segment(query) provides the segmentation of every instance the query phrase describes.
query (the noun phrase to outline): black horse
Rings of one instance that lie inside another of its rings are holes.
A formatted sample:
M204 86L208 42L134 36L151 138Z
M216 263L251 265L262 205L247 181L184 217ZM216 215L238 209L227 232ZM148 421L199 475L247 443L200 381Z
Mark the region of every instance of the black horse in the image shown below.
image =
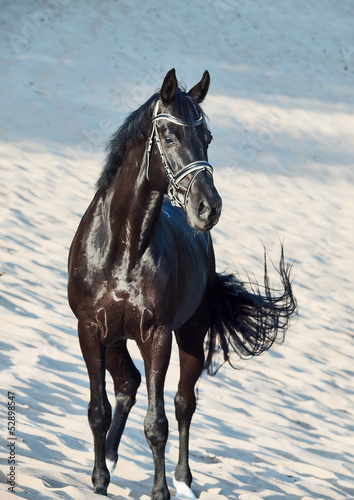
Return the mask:
M110 142L107 160L97 185L97 191L79 226L70 250L68 295L71 308L78 319L79 341L89 374L91 394L88 416L94 439L95 460L92 478L95 493L106 495L110 477L118 458L117 448L130 410L134 403L141 378L127 350L127 339L135 339L144 361L148 394L148 407L144 425L146 439L152 451L155 469L151 499L166 500L170 498L165 475L165 448L168 432L168 424L164 409L164 381L170 358L173 331L178 342L180 361L180 379L175 400L175 409L179 432L179 457L174 479L178 495L195 498L190 488L192 477L188 461L189 428L196 405L194 387L203 370L213 373L217 370L214 354L221 353L221 363L229 360L234 351L240 356L258 355L270 347L277 337L282 337L296 308L290 281L290 267L285 265L282 251L279 270L283 289L280 296L275 296L269 285L266 267L263 292L237 280L235 276L216 274L213 247L209 230L218 222L221 211L221 199L214 186L212 168L207 159L207 149L212 138L200 105L207 93L210 81L209 73L205 71L201 81L187 93L178 86L175 71L171 70L166 75L161 90L129 116ZM105 373L107 369L113 378L116 403L113 418L105 387Z

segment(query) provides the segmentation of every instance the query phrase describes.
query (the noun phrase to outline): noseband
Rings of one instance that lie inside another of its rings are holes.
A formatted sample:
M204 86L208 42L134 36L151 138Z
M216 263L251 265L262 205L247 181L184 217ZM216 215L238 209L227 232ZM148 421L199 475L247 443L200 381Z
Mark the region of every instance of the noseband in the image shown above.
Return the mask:
M147 148L146 153L147 157L146 176L149 181L149 171L150 157L154 138L163 165L165 169L169 183L167 193L172 205L181 207L185 210L191 188L194 181L201 172L206 171L213 175L213 168L207 161L195 161L182 168L180 171L175 174L168 163L162 148L157 127L157 120L166 120L174 123L180 126L189 126L178 118L168 114L164 113L157 114L158 106L161 100L158 100L155 107L152 119L153 125L151 134L147 144ZM182 186L180 183L185 177L193 173L194 173L187 187ZM182 202L178 197L178 191L183 188L186 191ZM193 122L193 126L198 126L203 123L203 119L201 116L199 119Z

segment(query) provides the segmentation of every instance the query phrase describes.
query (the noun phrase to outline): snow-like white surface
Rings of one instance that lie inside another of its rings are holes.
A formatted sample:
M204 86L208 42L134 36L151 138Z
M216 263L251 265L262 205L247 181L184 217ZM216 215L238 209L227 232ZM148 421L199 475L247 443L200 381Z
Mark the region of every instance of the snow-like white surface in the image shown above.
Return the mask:
M275 262L279 255L279 238L285 240L286 258L294 263L294 289L301 312L297 323L288 333L285 344L243 365L244 370L221 369L216 378L203 377L199 384L199 405L193 422L190 448L194 494L202 500L297 500L354 498L353 380L354 164L354 3L331 0L268 0L227 0L186 2L49 0L18 2L2 0L0 18L1 48L0 109L0 275L0 322L1 452L0 499L13 498L7 491L7 390L15 392L17 409L16 490L19 497L34 499L97 499L91 492L92 440L85 413L89 396L87 374L76 337L76 325L66 301L66 264L68 248L82 214L92 197L103 161L106 142L125 117L161 86L164 75L172 66L189 87L198 82L205 68L211 72L212 85L204 106L214 138L210 152L216 184L223 199L223 217L213 232L219 269L247 270L262 278L263 242ZM152 484L152 459L142 431L147 396L143 384L122 440L119 460L109 491L111 499L148 500ZM177 457L177 433L173 406L178 374L177 359L173 356L166 386L166 405L170 426L167 460L168 483L174 496L172 477ZM136 350L131 346L138 368L144 371Z

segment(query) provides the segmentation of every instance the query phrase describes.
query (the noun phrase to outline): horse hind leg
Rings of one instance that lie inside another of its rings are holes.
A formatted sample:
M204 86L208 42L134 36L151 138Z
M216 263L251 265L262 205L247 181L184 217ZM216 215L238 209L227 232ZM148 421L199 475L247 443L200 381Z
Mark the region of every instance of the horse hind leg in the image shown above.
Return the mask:
M101 342L99 325L94 321L88 318L79 319L78 330L81 349L86 364L90 382L90 400L88 408L88 418L93 436L94 444L94 467L92 475L93 488L95 493L103 495L107 495L107 488L110 481L110 475L105 462L105 437L111 422L111 407L106 394L105 385L105 349Z
M118 448L123 431L130 411L135 402L136 393L141 381L141 376L134 364L127 349L126 340L122 340L113 348L106 349L106 367L113 379L116 405L111 424L106 440L106 464L111 475L116 467L118 456Z
M192 477L191 471L189 465L189 434L191 421L196 408L196 399L194 387L202 372L204 363L203 341L204 335L197 335L194 329L192 336L190 328L185 328L176 331L176 336L179 347L180 367L180 378L177 392L175 398L175 413L178 424L179 438L179 456L174 477L174 485L177 492L176 496L185 499L194 499L196 498L191 489Z

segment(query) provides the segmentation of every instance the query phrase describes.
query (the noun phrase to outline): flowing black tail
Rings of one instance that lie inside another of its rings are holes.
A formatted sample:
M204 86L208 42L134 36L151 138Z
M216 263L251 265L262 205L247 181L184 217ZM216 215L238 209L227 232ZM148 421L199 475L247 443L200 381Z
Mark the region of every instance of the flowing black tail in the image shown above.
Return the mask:
M282 290L281 295L274 295L275 290L270 287L267 269L266 253L264 268L264 290L262 295L259 285L250 281L247 283L239 281L233 274L215 274L215 282L213 319L206 337L206 353L205 368L210 375L215 375L221 365L228 361L232 367L232 354L236 354L238 358L247 358L258 355L269 349L275 341L282 342L290 320L297 313L297 303L292 291L290 276L291 266L284 263L283 247L281 247L281 255L278 272L282 283Z

